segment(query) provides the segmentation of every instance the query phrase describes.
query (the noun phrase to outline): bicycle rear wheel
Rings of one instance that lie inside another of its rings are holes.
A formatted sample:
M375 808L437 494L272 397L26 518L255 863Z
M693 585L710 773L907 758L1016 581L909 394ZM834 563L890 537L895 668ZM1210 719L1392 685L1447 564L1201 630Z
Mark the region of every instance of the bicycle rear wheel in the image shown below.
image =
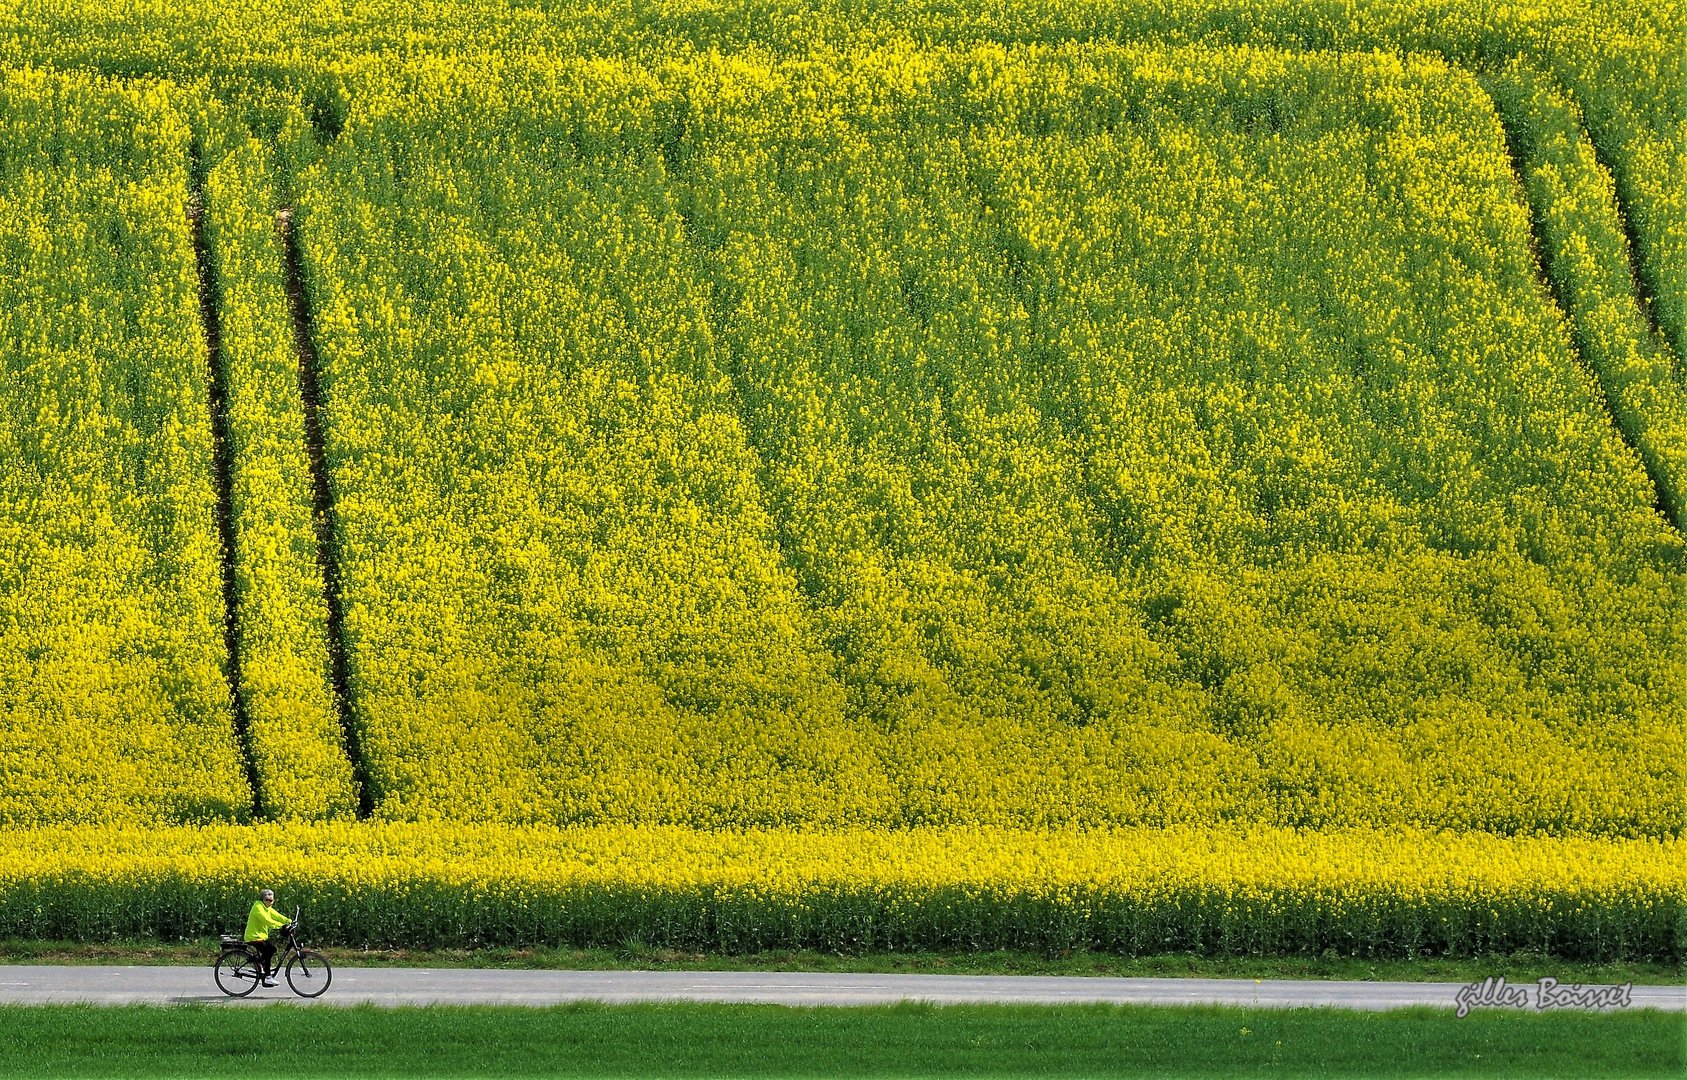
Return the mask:
M288 960L286 967L286 979L293 992L302 997L311 998L318 997L328 989L332 979L331 967L328 961L317 952L302 950Z
M214 976L218 988L226 995L233 997L244 997L249 995L258 987L261 977L261 968L257 959L249 952L243 949L231 949L221 954L215 963Z

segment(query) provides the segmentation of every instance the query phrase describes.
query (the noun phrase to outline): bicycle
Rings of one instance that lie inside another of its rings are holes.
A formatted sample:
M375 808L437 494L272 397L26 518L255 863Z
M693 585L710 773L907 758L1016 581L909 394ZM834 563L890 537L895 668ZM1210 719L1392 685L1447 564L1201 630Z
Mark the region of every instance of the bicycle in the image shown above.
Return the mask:
M321 954L307 948L299 941L297 932L300 910L296 909L294 921L277 932L284 935L283 948L277 952L277 961L285 957L285 975L288 985L296 995L307 998L316 998L328 989L332 979L331 965ZM241 998L248 996L259 986L263 978L263 960L241 937L224 934L221 938L222 950L214 965L214 979L219 989L227 996Z

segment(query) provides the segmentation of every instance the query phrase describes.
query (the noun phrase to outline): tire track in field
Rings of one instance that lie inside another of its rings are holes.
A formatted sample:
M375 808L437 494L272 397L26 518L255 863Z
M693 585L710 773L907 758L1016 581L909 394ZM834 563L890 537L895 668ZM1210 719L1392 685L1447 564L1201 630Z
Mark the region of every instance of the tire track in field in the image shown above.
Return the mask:
M336 713L358 796L358 818L367 820L374 811L374 795L357 725L353 718L344 625L344 610L337 541L338 532L321 418L320 358L315 345L309 297L302 280L302 260L294 220L294 209L290 206L277 211L276 221L282 244L285 289L297 356L299 385L303 408L307 453L311 474L317 561L322 577L326 606L331 685Z
M1638 461L1650 485L1653 509L1679 534L1683 525L1666 493L1671 489L1658 464L1637 433L1623 421L1624 410L1620 409L1598 365L1588 358L1580 325L1564 284L1554 274L1546 253L1552 250L1546 239L1542 208L1531 195L1528 179L1528 159L1520 126L1527 118L1512 115L1472 72L1468 72L1472 85L1479 87L1502 130L1507 164L1528 217L1530 257L1536 278L1569 332L1569 348L1575 364L1586 373L1597 392L1597 399L1606 420ZM1656 339L1663 342L1646 295L1642 291L1631 235L1628 255L1636 304L1646 313ZM1626 231L1629 227L1620 202L1617 209Z
M1529 79L1546 82L1573 106L1580 135L1591 150L1598 168L1610 179L1610 193L1615 220L1623 238L1622 254L1627 266L1629 289L1654 340L1674 361L1677 373L1681 373L1683 357L1669 328L1663 325L1659 315L1658 276L1632 212L1632 183L1600 137L1585 105L1575 90L1559 81L1551 74L1529 65L1523 65ZM1508 147L1516 141L1512 124L1526 124L1526 117L1508 118L1498 107L1499 98L1490 93L1507 128ZM1484 77L1494 75L1494 68L1464 66L1464 70L1481 83ZM1514 155L1514 160L1526 160L1527 155Z
M221 291L204 226L206 169L197 140L188 149L189 186L186 211L195 258L201 323L207 352L209 410L212 433L213 481L216 492L215 514L219 544L226 677L231 697L234 729L239 754L251 796L253 816L262 818L263 798L250 739L250 723L241 668L241 639L235 554L235 533L232 497L232 456L228 414L227 372L222 349Z
M1596 138L1592 125L1587 118L1587 108L1565 87L1562 91L1575 102L1583 123L1583 134L1592 150L1597 164L1610 177L1617 221L1625 239L1624 251L1634 294L1641 312L1657 341L1668 343L1680 362L1678 338L1671 335L1662 324L1658 312L1658 284L1652 260L1642 253L1652 249L1643 247L1641 234L1634 224L1629 174L1621 169L1600 139Z

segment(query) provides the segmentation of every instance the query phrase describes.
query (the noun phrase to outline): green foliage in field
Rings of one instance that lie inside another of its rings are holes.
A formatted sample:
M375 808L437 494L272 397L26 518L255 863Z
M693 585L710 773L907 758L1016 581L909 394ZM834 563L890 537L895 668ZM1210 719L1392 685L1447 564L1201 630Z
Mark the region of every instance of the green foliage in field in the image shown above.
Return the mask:
M54 821L238 818L250 813L251 802L238 761L224 671L206 359L186 205L188 130L159 88L123 88L90 77L22 72L0 74L0 697L0 825Z

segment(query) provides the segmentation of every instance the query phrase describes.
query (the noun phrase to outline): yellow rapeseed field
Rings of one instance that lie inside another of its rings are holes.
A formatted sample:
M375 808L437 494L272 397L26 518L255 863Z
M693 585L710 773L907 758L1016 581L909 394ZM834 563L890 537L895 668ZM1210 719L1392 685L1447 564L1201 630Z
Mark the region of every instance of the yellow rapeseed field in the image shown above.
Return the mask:
M443 944L642 941L700 948L1026 947L1421 955L1524 948L1588 957L1680 957L1687 813L1687 142L1678 0L1499 4L1484 0L773 0L769 3L317 0L0 0L0 936L185 936L218 930L265 868L331 942Z
M1638 461L1537 276L1529 216L1498 114L1474 76L1433 57L1305 56L1271 49L1062 46L870 49L826 60L715 56L664 63L435 57L357 91L363 110L303 175L298 227L315 282L355 720L382 818L737 826L1170 824L1389 825L1629 836L1677 836L1683 813L1681 538L1656 505L1677 460ZM1663 446L1677 437L1668 393L1632 394L1626 416Z
M1680 841L1596 841L1393 830L1316 832L1265 828L1022 832L972 827L885 830L708 832L675 827L517 828L491 826L338 823L157 829L140 832L87 827L10 833L0 838L0 935L94 939L142 934L172 937L215 932L244 911L258 868L289 910L297 903L317 939L367 945L618 944L626 940L701 949L1096 948L1140 952L1185 950L1249 954L1297 952L1416 956L1527 949L1591 958L1678 956L1677 923L1687 906L1687 854Z

